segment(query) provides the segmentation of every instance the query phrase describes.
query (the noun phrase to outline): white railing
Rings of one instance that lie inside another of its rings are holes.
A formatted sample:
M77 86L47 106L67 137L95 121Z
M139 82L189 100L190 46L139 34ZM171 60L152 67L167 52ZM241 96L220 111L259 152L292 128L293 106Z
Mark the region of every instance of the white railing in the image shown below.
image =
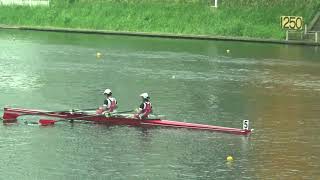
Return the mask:
M306 41L310 41L318 43L320 43L320 32L315 31L311 32L312 31L307 32L303 31L286 31L286 40L293 40Z
M50 2L50 0L0 0L0 5L19 5L36 6L40 5L45 6L49 6Z
M320 31L309 31L307 24L305 24L305 27L303 31L293 31L287 30L286 33L286 40L297 40L306 41L310 41L318 43L320 43Z

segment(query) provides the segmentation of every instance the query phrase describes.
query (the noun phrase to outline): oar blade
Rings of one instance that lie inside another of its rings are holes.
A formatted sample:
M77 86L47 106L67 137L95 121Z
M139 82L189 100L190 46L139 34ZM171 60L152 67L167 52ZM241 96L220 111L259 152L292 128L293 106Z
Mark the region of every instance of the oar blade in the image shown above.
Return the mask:
M44 126L51 125L55 125L53 124L57 121L56 120L44 119L40 119L39 122L40 125Z

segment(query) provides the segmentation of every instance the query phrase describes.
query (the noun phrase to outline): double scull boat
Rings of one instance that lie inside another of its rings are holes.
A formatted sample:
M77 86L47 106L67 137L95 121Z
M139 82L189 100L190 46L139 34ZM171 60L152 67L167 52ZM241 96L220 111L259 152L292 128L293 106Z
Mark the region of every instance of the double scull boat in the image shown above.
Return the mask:
M182 128L189 129L202 130L222 132L235 134L242 135L247 135L251 133L253 129L249 129L249 120L243 120L243 129L218 126L200 124L183 122L176 121L164 120L159 117L155 116L148 119L142 120L135 118L129 114L120 114L115 113L110 116L102 115L98 115L93 112L87 111L49 111L32 109L14 108L4 107L3 122L6 123L12 123L17 122L17 118L20 116L33 115L58 118L58 120L47 120L43 119L38 122L43 125L53 124L59 120L67 120L71 121L74 120L78 120L91 121L97 123L103 123L109 125L123 125L145 127L163 127Z

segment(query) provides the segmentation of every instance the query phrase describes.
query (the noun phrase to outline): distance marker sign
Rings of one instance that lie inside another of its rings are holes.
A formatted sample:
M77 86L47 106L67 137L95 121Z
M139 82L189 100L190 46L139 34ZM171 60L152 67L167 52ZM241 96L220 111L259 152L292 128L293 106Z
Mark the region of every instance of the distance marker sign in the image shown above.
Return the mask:
M299 16L281 16L280 19L280 24L283 29L294 30L302 30L303 28L303 18Z

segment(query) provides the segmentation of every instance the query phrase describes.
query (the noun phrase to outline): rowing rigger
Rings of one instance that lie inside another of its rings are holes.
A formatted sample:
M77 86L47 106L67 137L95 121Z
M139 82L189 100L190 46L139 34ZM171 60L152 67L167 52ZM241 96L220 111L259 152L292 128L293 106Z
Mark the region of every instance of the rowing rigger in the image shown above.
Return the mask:
M34 115L48 117L53 117L58 118L62 120L78 120L91 121L97 123L103 123L109 125L123 125L143 127L160 127L181 128L198 130L202 130L222 132L241 135L247 135L251 133L253 129L249 129L249 120L243 120L243 129L218 126L209 125L193 123L181 122L177 121L163 120L157 116L152 116L151 118L143 120L138 119L133 116L129 114L114 114L110 116L100 115L91 112L81 111L76 112L62 111L56 111L58 112L32 109L12 108L7 107L4 108L3 121L5 123L13 123L17 122L17 118L20 116L30 115ZM60 120L43 120L38 123L45 125L53 124Z

